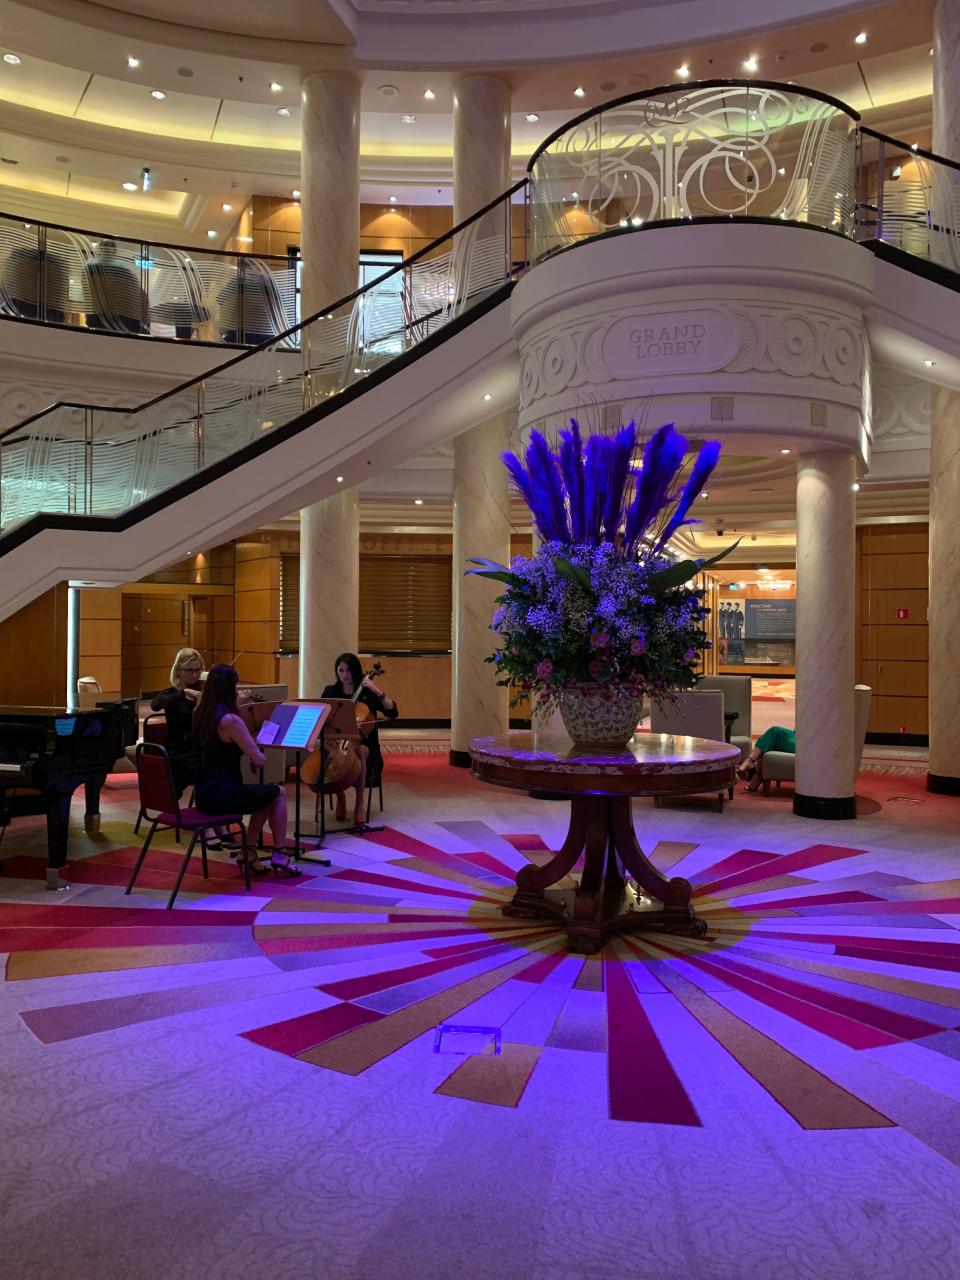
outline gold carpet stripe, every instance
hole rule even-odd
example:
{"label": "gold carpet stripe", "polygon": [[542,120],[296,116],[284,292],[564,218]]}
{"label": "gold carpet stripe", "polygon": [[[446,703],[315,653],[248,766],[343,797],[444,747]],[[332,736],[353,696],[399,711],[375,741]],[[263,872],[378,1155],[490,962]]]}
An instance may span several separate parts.
{"label": "gold carpet stripe", "polygon": [[501,1054],[493,1056],[471,1055],[434,1090],[437,1094],[481,1103],[516,1108],[542,1052],[542,1046],[501,1044]]}
{"label": "gold carpet stripe", "polygon": [[895,1127],[891,1121],[729,1011],[713,998],[664,964],[657,969],[657,976],[682,1004],[727,1051],[804,1129],[813,1130]]}
{"label": "gold carpet stripe", "polygon": [[391,922],[384,921],[367,923],[349,922],[288,923],[255,926],[255,934],[257,938],[329,936],[381,933],[388,929],[391,935],[399,937],[411,933],[421,934],[427,929],[438,937],[450,934],[460,934],[465,928],[482,935],[489,931],[493,938],[517,929],[517,922],[501,920],[495,916],[487,923],[480,924],[467,917],[461,922],[440,922],[433,924],[427,921]]}
{"label": "gold carpet stripe", "polygon": [[727,902],[734,898],[753,896],[787,888],[799,888],[824,883],[807,878],[789,875],[772,876],[767,880],[760,871],[756,880],[743,882],[725,889],[722,883],[718,884],[707,894],[699,895],[694,885],[694,896],[697,902],[709,900],[714,903]]}
{"label": "gold carpet stripe", "polygon": [[324,1044],[296,1055],[300,1060],[350,1075],[357,1075],[442,1022],[539,961],[539,955],[532,954],[514,960],[376,1021],[353,1029]]}
{"label": "gold carpet stripe", "polygon": [[601,992],[604,990],[602,957],[596,956],[585,959],[583,966],[573,986],[573,990]]}
{"label": "gold carpet stripe", "polygon": [[201,963],[262,956],[252,938],[248,942],[191,944],[150,947],[79,949],[62,948],[45,951],[18,952],[10,955],[7,965],[7,977],[9,981],[65,976],[74,974]]}
{"label": "gold carpet stripe", "polygon": [[[495,896],[513,895],[513,889],[506,889],[502,886],[493,886],[488,882],[471,875],[449,868],[438,866],[428,860],[411,856],[389,860],[388,865],[428,874],[438,879],[453,881],[481,894]],[[417,882],[411,882],[411,889],[417,889]]]}
{"label": "gold carpet stripe", "polygon": [[902,900],[929,899],[957,896],[960,892],[960,879],[954,879],[925,883],[900,885],[884,891],[891,899]]}
{"label": "gold carpet stripe", "polygon": [[766,950],[741,946],[737,953],[793,969],[838,979],[869,988],[933,1003],[944,1007],[960,1009],[960,989],[949,988],[921,981],[864,971],[801,957],[784,951],[776,954]]}
{"label": "gold carpet stripe", "polygon": [[662,873],[672,868],[692,851],[698,848],[697,843],[690,843],[663,840],[658,842],[649,857],[650,860]]}

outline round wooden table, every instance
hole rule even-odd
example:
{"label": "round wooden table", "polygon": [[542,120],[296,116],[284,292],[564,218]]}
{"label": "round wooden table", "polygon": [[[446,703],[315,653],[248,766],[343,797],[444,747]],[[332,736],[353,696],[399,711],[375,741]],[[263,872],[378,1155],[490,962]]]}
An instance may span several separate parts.
{"label": "round wooden table", "polygon": [[[520,731],[502,737],[474,739],[470,744],[473,775],[482,781],[527,792],[540,799],[571,800],[570,828],[561,849],[544,866],[526,865],[516,874],[517,892],[502,911],[511,917],[552,919],[567,928],[569,950],[586,954],[600,949],[611,934],[628,930],[655,930],[701,937],[707,926],[692,912],[690,883],[680,877],[666,878],[650,863],[637,842],[632,817],[633,796],[663,797],[719,792],[733,785],[740,754],[738,747],[705,739],[639,732],[626,747],[592,748],[572,743],[566,735]],[[546,891],[570,874],[582,855],[585,865],[571,897],[555,889],[548,898]],[[638,897],[626,894],[627,873],[636,882]]]}

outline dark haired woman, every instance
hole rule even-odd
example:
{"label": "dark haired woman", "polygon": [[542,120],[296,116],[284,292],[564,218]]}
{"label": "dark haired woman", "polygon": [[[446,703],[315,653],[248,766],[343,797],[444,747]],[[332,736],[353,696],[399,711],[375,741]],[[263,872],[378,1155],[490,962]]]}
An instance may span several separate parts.
{"label": "dark haired woman", "polygon": [[247,831],[252,870],[263,871],[256,860],[256,847],[265,823],[269,822],[274,844],[270,864],[278,876],[282,872],[292,877],[301,874],[285,851],[287,826],[286,797],[282,788],[274,784],[244,784],[241,775],[241,759],[245,754],[255,767],[262,767],[265,758],[244,722],[237,713],[237,671],[231,666],[218,663],[211,667],[194,715],[194,732],[201,746],[200,773],[196,789],[198,808],[211,814],[242,813],[251,815]]}
{"label": "dark haired woman", "polygon": [[[347,698],[362,703],[372,710],[375,716],[379,713],[392,720],[397,718],[399,713],[396,703],[381,691],[370,677],[364,678],[360,661],[356,654],[347,652],[338,656],[335,663],[336,682],[324,688],[322,698]],[[346,815],[346,790],[355,786],[356,796],[354,819],[359,826],[364,820],[364,793],[367,785],[376,786],[379,782],[383,768],[383,760],[375,719],[371,728],[365,735],[363,745],[357,750],[360,761],[359,774],[352,776],[350,781],[343,782],[337,793],[336,820],[343,821]]]}

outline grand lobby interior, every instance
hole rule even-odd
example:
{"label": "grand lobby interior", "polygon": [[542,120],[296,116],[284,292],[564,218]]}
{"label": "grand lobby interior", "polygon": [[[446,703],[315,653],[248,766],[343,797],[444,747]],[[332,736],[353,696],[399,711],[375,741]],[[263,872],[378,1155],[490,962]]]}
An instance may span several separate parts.
{"label": "grand lobby interior", "polygon": [[[254,0],[0,0],[0,1254],[2,1279],[481,1280],[957,1280],[960,1272],[960,560],[960,0],[278,0],[262,12]],[[690,450],[657,502],[690,502],[689,515],[636,540],[650,609],[669,591],[695,591],[701,637],[627,707],[629,745],[577,732],[566,694],[544,697],[561,649],[523,653],[502,623],[527,566],[551,560],[568,593],[586,589],[576,530],[588,523],[577,478],[622,445],[624,493],[651,494],[671,423]],[[201,844],[162,825],[140,859],[155,810],[146,797],[172,723],[150,707],[183,650],[236,670],[272,778],[289,806],[289,864],[252,876],[212,822]],[[355,654],[389,705],[354,823],[306,783],[306,755],[284,738],[283,704],[320,707],[340,654]],[[617,701],[604,665],[612,634],[603,598],[585,625],[600,704]],[[634,507],[597,514],[597,543],[626,556]],[[627,642],[639,668],[670,642],[663,625]],[[532,478],[562,476],[569,506],[546,513]],[[537,673],[522,688],[497,682],[529,659]]]}

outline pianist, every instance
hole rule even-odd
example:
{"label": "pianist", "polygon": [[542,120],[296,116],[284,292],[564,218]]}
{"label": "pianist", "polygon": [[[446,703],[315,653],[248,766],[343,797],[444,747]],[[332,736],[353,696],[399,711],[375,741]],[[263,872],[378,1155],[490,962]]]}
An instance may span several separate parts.
{"label": "pianist", "polygon": [[195,648],[183,648],[176,655],[170,674],[171,685],[152,700],[151,707],[154,712],[164,712],[167,724],[166,748],[173,774],[175,788],[178,796],[196,783],[200,758],[200,745],[193,732],[193,712],[202,691],[203,659]]}

